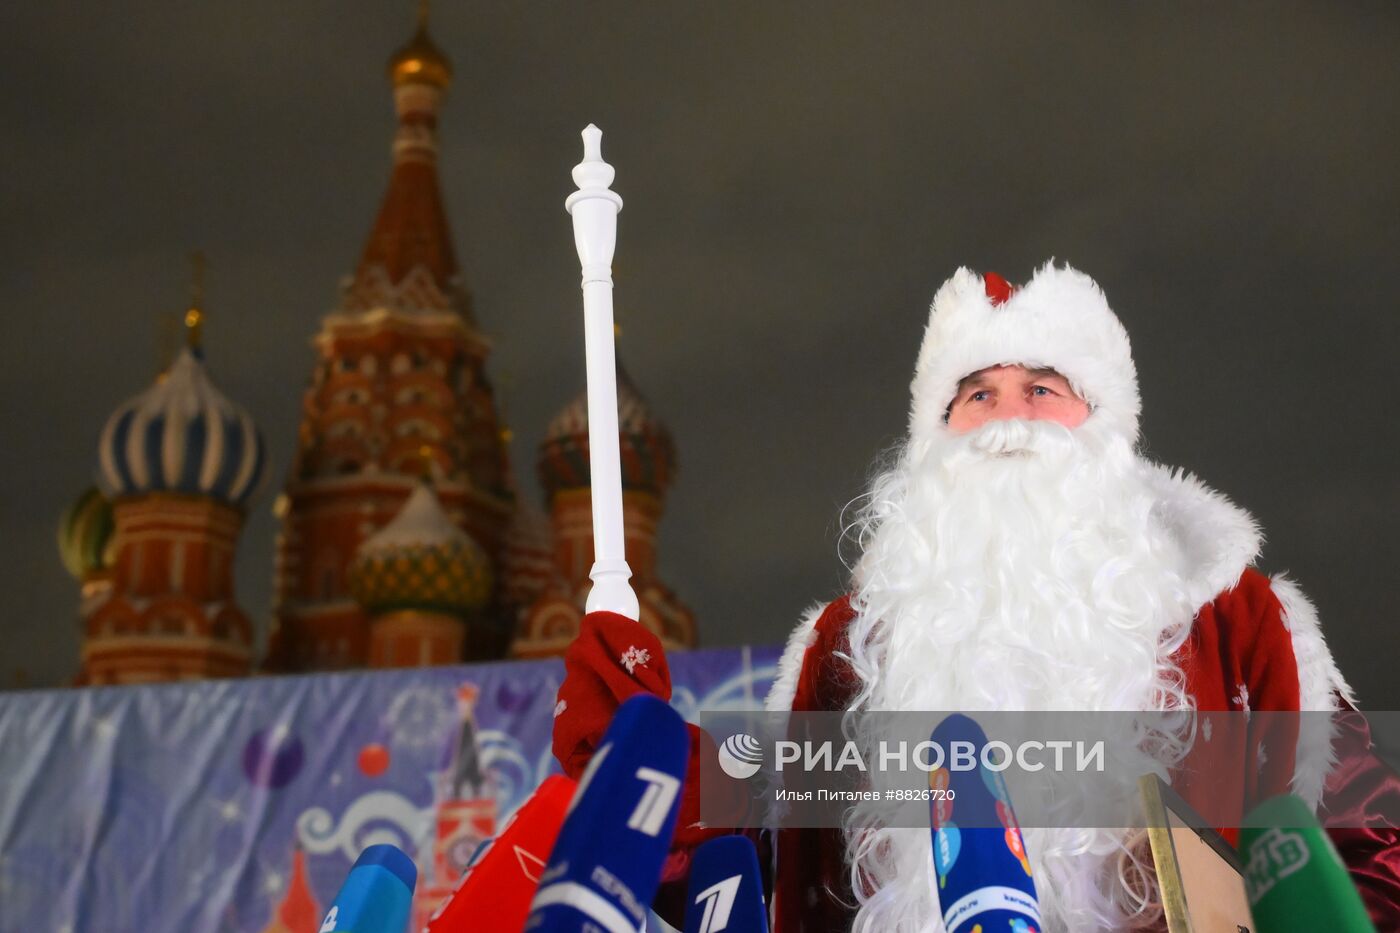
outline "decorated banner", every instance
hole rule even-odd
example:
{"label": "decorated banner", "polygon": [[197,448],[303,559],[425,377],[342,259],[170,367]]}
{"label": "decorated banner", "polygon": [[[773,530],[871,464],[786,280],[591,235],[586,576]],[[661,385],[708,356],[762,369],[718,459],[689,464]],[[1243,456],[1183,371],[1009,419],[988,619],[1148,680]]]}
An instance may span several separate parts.
{"label": "decorated banner", "polygon": [[[547,775],[559,772],[550,745],[555,694],[564,670],[559,660],[406,670],[3,694],[0,698],[0,933],[101,931],[271,933],[314,933],[356,858],[366,846],[387,842],[415,855],[418,874],[411,927],[417,930],[454,885],[473,852],[500,827]],[[692,721],[700,709],[758,709],[774,675],[778,647],[678,651],[668,657],[674,685],[673,706]]]}

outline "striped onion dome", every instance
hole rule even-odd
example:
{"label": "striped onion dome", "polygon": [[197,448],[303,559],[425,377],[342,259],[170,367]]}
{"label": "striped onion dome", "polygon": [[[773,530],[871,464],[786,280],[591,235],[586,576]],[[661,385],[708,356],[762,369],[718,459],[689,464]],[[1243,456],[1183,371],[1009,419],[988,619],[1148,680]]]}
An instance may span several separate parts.
{"label": "striped onion dome", "polygon": [[420,483],[394,518],[358,546],[346,577],[351,594],[363,607],[374,612],[408,609],[435,610],[459,615],[484,605],[490,597],[492,584],[491,561],[485,551],[449,518],[430,486]]}
{"label": "striped onion dome", "polygon": [[122,404],[109,418],[102,432],[99,448],[100,475],[107,492],[116,497],[163,491],[208,496],[235,506],[243,506],[256,491],[265,468],[266,450],[262,437],[247,412],[227,399],[210,381],[200,357],[188,347],[182,350],[166,374],[146,391]]}
{"label": "striped onion dome", "polygon": [[[676,472],[676,455],[670,432],[660,420],[655,417],[619,362],[617,370],[617,394],[619,413],[620,450],[623,488],[660,494],[668,487]],[[542,484],[550,494],[567,489],[585,488],[590,484],[587,392],[581,394],[554,417],[547,427],[545,438],[540,447],[538,468]]]}
{"label": "striped onion dome", "polygon": [[65,567],[72,576],[81,581],[91,575],[109,570],[114,562],[114,523],[111,502],[94,486],[84,491],[65,511],[59,523],[58,542],[61,557]]}

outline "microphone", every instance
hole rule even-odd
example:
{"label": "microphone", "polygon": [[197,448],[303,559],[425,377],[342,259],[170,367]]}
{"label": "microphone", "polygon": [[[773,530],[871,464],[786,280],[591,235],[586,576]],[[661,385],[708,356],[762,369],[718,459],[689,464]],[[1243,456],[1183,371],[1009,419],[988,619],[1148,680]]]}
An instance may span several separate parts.
{"label": "microphone", "polygon": [[745,836],[728,835],[715,838],[701,845],[694,854],[688,886],[688,899],[683,933],[769,933],[756,851],[753,842]]}
{"label": "microphone", "polygon": [[539,879],[558,834],[576,786],[574,781],[563,775],[552,775],[546,779],[514,814],[495,839],[485,842],[474,855],[452,894],[435,912],[426,924],[427,933],[519,933],[525,922]]}
{"label": "microphone", "polygon": [[643,692],[621,704],[583,774],[541,879],[524,929],[536,933],[578,933],[583,929],[630,933],[644,926],[674,831],[689,751],[689,739],[683,719],[663,700]]}
{"label": "microphone", "polygon": [[1244,868],[1246,890],[1257,933],[1278,933],[1297,930],[1326,930],[1330,933],[1376,933],[1367,910],[1341,858],[1307,804],[1294,795],[1279,795],[1260,804],[1244,819],[1248,825],[1240,830],[1239,851]]}
{"label": "microphone", "polygon": [[409,856],[393,845],[379,844],[364,849],[352,867],[317,933],[404,933],[409,923],[413,890],[417,879],[416,865]]}
{"label": "microphone", "polygon": [[931,734],[931,742],[945,753],[945,765],[930,773],[930,809],[933,855],[939,888],[937,892],[947,933],[965,933],[980,927],[985,930],[1023,929],[1028,923],[1039,929],[1042,924],[1029,861],[1002,775],[982,765],[983,750],[988,740],[980,726],[968,716],[953,714],[944,719]]}

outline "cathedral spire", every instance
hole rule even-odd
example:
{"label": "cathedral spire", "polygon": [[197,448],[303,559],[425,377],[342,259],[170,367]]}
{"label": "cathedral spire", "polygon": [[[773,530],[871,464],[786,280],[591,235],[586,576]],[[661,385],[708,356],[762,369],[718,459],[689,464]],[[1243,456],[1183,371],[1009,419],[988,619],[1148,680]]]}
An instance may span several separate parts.
{"label": "cathedral spire", "polygon": [[[427,4],[423,4],[411,39],[388,60],[388,76],[398,117],[389,182],[357,267],[314,340],[319,358],[304,399],[296,456],[280,514],[283,532],[278,539],[276,589],[277,626],[269,640],[269,668],[285,670],[334,669],[404,661],[397,652],[377,653],[394,626],[376,628],[383,600],[365,606],[352,599],[356,578],[350,571],[360,544],[396,517],[423,475],[431,475],[432,492],[452,522],[480,548],[490,566],[500,553],[514,503],[486,362],[492,346],[473,320],[470,295],[458,275],[437,169],[437,118],[452,74],[448,60],[429,35]],[[488,597],[453,618],[460,635],[442,661],[481,658],[502,657],[506,630],[496,586],[487,582]],[[438,663],[418,652],[413,663]]]}
{"label": "cathedral spire", "polygon": [[204,278],[206,259],[202,251],[197,250],[190,255],[192,270],[190,296],[190,303],[184,315],[187,345],[197,356],[202,350],[202,331],[204,319],[203,304]]}
{"label": "cathedral spire", "polygon": [[442,99],[451,81],[451,63],[428,35],[426,2],[420,2],[416,31],[407,43],[392,55],[388,64],[398,122],[393,144],[393,167],[389,185],[356,272],[356,279],[384,275],[395,286],[421,265],[439,288],[448,289],[457,269],[437,174],[437,120]]}
{"label": "cathedral spire", "polygon": [[389,64],[389,76],[395,87],[405,83],[420,83],[438,87],[445,90],[450,83],[452,72],[450,62],[428,35],[429,0],[419,0],[416,31],[412,38],[391,57]]}

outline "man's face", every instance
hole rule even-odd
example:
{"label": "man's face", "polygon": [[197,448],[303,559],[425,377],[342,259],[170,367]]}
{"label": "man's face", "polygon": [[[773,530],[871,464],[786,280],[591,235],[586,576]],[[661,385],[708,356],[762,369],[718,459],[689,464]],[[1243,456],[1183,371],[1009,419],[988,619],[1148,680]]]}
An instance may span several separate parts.
{"label": "man's face", "polygon": [[1015,419],[1053,421],[1069,428],[1079,427],[1089,415],[1088,403],[1073,392],[1067,379],[1051,369],[1031,369],[1018,365],[999,365],[972,373],[961,381],[947,416],[947,424],[952,432],[959,434],[976,429],[991,421]]}

